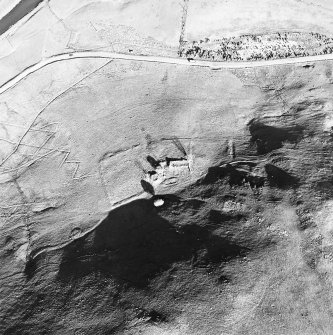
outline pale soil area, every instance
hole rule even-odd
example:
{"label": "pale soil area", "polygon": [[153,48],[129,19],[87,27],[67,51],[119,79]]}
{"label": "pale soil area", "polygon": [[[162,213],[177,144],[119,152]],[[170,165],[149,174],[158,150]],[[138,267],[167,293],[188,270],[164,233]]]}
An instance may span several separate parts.
{"label": "pale soil area", "polygon": [[[182,8],[178,0],[166,1],[144,1],[140,0],[132,1],[94,1],[90,0],[80,1],[71,1],[54,0],[41,3],[34,11],[34,15],[29,19],[22,19],[17,26],[12,28],[0,38],[0,69],[2,74],[0,83],[4,82],[29,66],[38,62],[44,58],[56,54],[78,50],[101,50],[125,53],[163,55],[168,56],[177,56],[179,33],[181,24]],[[144,20],[137,20],[139,15]]]}
{"label": "pale soil area", "polygon": [[[1,73],[0,84],[12,78],[26,68],[48,57],[65,52],[89,50],[98,50],[129,54],[177,57],[184,3],[178,0],[166,1],[141,0],[131,1],[113,1],[109,0],[99,1],[86,0],[82,1],[51,0],[42,2],[39,6],[0,37],[0,67]],[[186,18],[185,38],[189,40],[199,40],[206,37],[217,38],[247,33],[262,33],[282,31],[294,31],[317,32],[332,36],[332,5],[328,2],[323,0],[315,4],[293,0],[282,6],[276,1],[235,1],[231,2],[221,1],[212,1],[208,2],[193,0],[189,2]],[[138,21],[137,17],[145,18]]]}
{"label": "pale soil area", "polygon": [[292,31],[317,32],[329,35],[333,35],[333,5],[332,1],[322,0],[315,1],[301,0],[286,0],[282,1],[278,0],[211,0],[190,0],[188,8],[188,15],[185,38],[189,40],[199,40],[207,37],[212,39],[223,37],[227,37],[244,34],[258,34],[275,32]]}

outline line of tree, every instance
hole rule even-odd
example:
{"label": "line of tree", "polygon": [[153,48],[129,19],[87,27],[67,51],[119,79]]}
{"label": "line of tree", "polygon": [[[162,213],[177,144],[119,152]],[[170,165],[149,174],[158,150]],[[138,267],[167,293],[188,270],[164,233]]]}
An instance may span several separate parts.
{"label": "line of tree", "polygon": [[208,38],[198,41],[184,42],[179,52],[181,57],[192,58],[197,58],[220,61],[263,60],[282,58],[307,56],[333,53],[333,39],[324,35],[316,33],[307,33],[294,32],[290,33],[278,33],[263,35],[242,35],[238,37],[233,37],[216,39],[212,41]]}

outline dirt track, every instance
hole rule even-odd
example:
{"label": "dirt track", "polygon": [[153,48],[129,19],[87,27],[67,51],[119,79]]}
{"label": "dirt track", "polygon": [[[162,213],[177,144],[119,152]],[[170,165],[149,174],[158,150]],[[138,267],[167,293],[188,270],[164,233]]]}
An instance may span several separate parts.
{"label": "dirt track", "polygon": [[129,60],[151,62],[164,63],[188,66],[194,66],[211,68],[213,70],[226,69],[249,68],[269,66],[294,64],[333,60],[333,54],[293,58],[279,59],[264,61],[242,62],[215,62],[195,60],[189,60],[181,58],[173,58],[153,56],[146,56],[114,53],[110,52],[96,51],[83,51],[81,52],[75,52],[59,54],[45,59],[27,68],[17,75],[9,80],[0,87],[0,94],[8,90],[29,75],[48,65],[56,62],[79,58],[99,58],[114,59]]}

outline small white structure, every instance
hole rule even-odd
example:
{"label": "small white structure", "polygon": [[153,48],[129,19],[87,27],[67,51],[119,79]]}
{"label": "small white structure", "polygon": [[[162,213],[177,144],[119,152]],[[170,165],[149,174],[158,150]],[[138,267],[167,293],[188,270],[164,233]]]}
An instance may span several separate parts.
{"label": "small white structure", "polygon": [[164,202],[164,200],[160,198],[154,200],[154,205],[155,207],[159,207],[163,206]]}

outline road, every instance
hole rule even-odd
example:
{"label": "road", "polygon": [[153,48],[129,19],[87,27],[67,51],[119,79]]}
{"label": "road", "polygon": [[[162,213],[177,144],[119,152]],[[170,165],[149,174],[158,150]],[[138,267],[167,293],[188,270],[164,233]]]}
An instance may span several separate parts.
{"label": "road", "polygon": [[31,74],[48,65],[56,62],[80,58],[100,58],[120,60],[161,63],[172,64],[184,66],[192,66],[209,68],[213,70],[228,69],[251,68],[282,65],[309,63],[321,61],[333,60],[333,54],[320,55],[294,58],[290,58],[258,61],[238,62],[217,62],[197,60],[188,60],[184,58],[176,58],[156,56],[144,56],[140,55],[124,54],[102,51],[83,51],[77,52],[63,53],[46,58],[39,62],[27,68],[14,77],[9,80],[0,87],[0,94],[15,86],[19,82]]}

